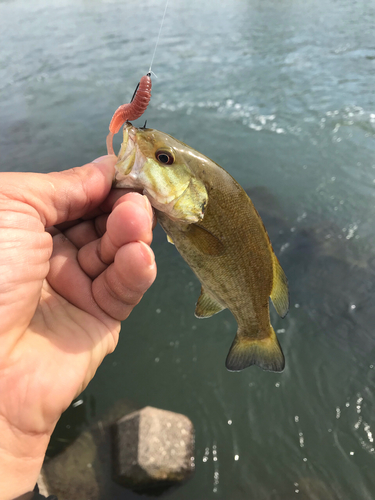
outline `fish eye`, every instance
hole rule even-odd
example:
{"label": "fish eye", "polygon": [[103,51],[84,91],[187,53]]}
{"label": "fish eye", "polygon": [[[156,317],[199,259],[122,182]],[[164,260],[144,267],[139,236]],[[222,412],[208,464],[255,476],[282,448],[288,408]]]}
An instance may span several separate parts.
{"label": "fish eye", "polygon": [[155,154],[157,160],[161,163],[166,164],[164,165],[169,165],[173,164],[174,160],[173,154],[167,151],[161,150]]}

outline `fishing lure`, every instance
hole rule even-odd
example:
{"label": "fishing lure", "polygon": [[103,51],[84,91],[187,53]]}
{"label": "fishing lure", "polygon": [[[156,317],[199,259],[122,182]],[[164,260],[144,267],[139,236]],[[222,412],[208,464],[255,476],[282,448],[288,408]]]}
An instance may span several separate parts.
{"label": "fishing lure", "polygon": [[148,73],[142,77],[134,92],[131,102],[121,105],[115,112],[109,126],[109,133],[106,139],[107,150],[108,154],[114,154],[113,143],[113,137],[120,129],[123,124],[127,121],[139,119],[146,110],[151,98],[151,89],[152,85],[151,78],[151,74],[156,75],[151,70],[159,41],[168,5],[168,0],[167,0],[161,22],[157,39]]}
{"label": "fishing lure", "polygon": [[151,89],[152,85],[151,78],[151,71],[141,78],[141,79],[134,92],[131,102],[121,105],[115,112],[111,120],[109,127],[109,133],[106,139],[107,151],[109,155],[114,154],[113,143],[113,136],[119,131],[121,127],[126,121],[135,120],[142,116],[142,115],[146,110],[151,98]]}

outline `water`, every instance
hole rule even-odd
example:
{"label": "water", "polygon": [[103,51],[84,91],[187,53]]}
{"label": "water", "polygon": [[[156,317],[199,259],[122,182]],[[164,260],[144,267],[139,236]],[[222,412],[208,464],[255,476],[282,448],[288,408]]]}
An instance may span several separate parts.
{"label": "water", "polygon": [[[148,125],[174,135],[221,164],[248,190],[264,220],[277,253],[289,279],[292,307],[285,320],[272,316],[288,365],[282,374],[265,373],[255,367],[236,374],[226,372],[223,364],[237,326],[228,311],[206,320],[197,320],[192,313],[201,286],[159,227],[153,243],[159,270],[157,281],[123,326],[119,347],[105,361],[82,397],[83,404],[69,409],[52,440],[50,454],[56,452],[68,430],[78,431],[121,398],[188,414],[196,428],[196,474],[190,482],[170,495],[171,499],[289,500],[293,498],[365,500],[374,498],[375,313],[372,305],[375,289],[374,229],[375,201],[374,2],[339,0],[297,0],[287,3],[274,0],[226,0],[211,2],[171,0],[154,64],[153,96],[147,113]],[[165,3],[154,0],[133,3],[116,0],[34,1],[0,1],[0,158],[2,170],[55,171],[82,164],[105,153],[105,138],[110,117],[118,105],[129,100],[136,84],[149,66]]]}

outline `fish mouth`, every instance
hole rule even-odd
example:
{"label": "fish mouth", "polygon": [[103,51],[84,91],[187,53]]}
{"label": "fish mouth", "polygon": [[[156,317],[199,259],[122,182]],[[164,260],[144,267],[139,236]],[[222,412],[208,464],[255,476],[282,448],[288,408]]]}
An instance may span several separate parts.
{"label": "fish mouth", "polygon": [[137,146],[137,140],[136,136],[137,130],[131,123],[126,123],[123,130],[123,141],[118,156],[118,160],[115,166],[115,170],[116,170],[113,182],[113,186],[117,188],[129,188],[142,189],[143,185],[139,179],[139,173],[146,159]]}

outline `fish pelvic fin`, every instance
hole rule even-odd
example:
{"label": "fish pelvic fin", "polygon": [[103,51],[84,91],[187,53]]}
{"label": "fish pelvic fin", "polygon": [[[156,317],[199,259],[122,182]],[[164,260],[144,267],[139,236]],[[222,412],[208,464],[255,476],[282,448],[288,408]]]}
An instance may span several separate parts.
{"label": "fish pelvic fin", "polygon": [[167,240],[170,244],[174,245],[174,243],[171,237],[167,234]]}
{"label": "fish pelvic fin", "polygon": [[285,359],[276,335],[271,325],[270,329],[266,338],[261,339],[255,338],[246,333],[246,329],[239,329],[228,354],[226,361],[226,368],[230,371],[240,371],[252,365],[256,365],[264,370],[276,372],[282,372],[285,366]]}
{"label": "fish pelvic fin", "polygon": [[198,318],[205,318],[210,317],[220,312],[225,308],[210,296],[202,287],[201,290],[201,294],[197,302],[195,312],[195,316]]}
{"label": "fish pelvic fin", "polygon": [[273,269],[273,284],[272,291],[270,296],[273,304],[278,314],[282,318],[284,318],[288,312],[289,308],[289,301],[288,282],[285,274],[275,254],[272,251]]}

